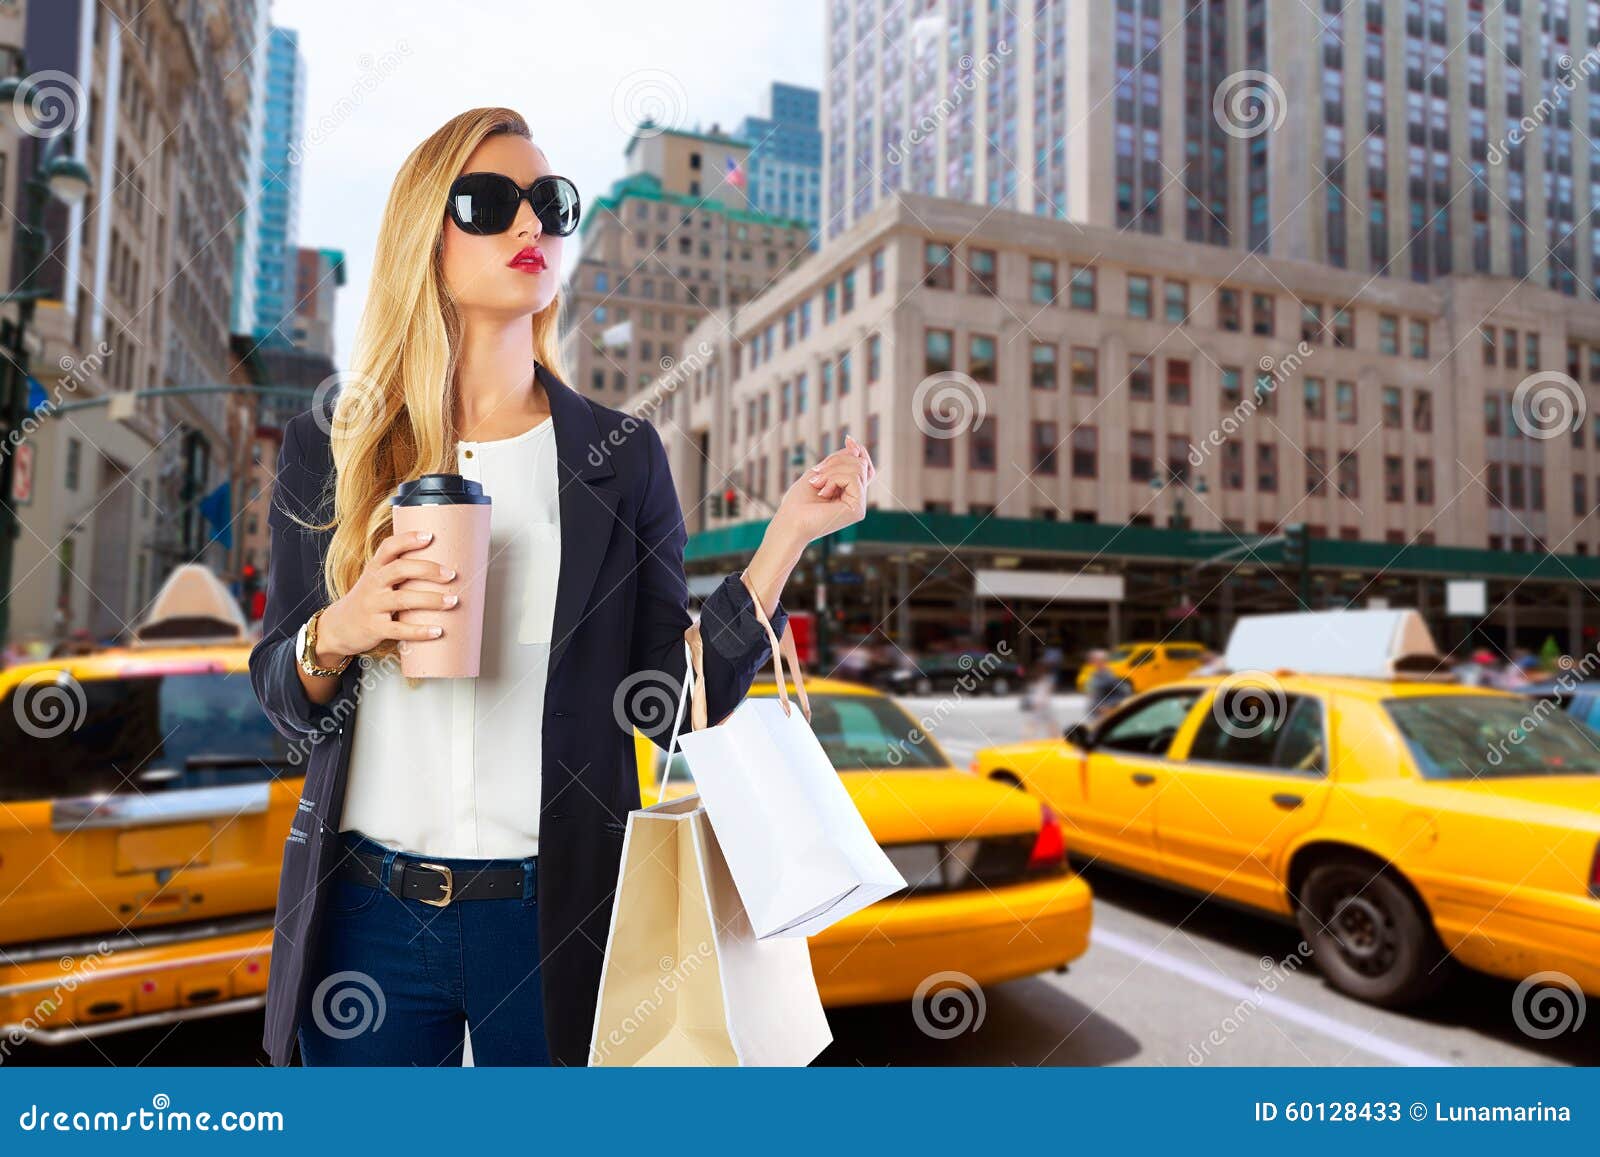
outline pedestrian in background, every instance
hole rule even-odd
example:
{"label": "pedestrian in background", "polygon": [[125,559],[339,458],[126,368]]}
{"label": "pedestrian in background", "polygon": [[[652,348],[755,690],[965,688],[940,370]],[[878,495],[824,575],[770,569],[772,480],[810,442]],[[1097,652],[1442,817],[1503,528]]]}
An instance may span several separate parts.
{"label": "pedestrian in background", "polygon": [[1042,660],[1036,664],[1025,687],[1022,699],[1022,708],[1024,713],[1023,739],[1054,738],[1060,733],[1053,710],[1052,699],[1055,688],[1055,666]]}
{"label": "pedestrian in background", "polygon": [[1109,655],[1106,650],[1097,648],[1089,652],[1086,660],[1092,671],[1086,687],[1088,701],[1086,709],[1088,719],[1092,720],[1108,712],[1134,693],[1131,684],[1112,670],[1108,663]]}

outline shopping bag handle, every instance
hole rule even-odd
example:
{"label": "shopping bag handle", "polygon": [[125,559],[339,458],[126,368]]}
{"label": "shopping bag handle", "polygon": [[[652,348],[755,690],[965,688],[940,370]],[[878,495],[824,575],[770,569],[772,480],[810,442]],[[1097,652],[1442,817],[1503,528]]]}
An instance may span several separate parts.
{"label": "shopping bag handle", "polygon": [[[685,673],[674,717],[674,724],[657,799],[658,805],[663,799],[672,768],[672,758],[677,749],[686,703],[691,709],[691,730],[702,730],[708,725],[708,709],[704,690],[703,643],[699,623],[694,623],[685,632]],[[790,625],[787,621],[781,639],[775,636],[760,599],[749,579],[741,572],[741,582],[751,595],[756,617],[766,631],[772,651],[776,683],[785,714],[792,713],[784,683],[781,663],[787,663],[804,719],[811,722],[811,710]]]}

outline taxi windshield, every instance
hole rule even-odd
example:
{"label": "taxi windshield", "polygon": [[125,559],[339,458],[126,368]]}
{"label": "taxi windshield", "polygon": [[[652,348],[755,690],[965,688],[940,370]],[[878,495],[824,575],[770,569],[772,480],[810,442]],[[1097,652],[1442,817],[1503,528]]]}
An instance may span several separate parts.
{"label": "taxi windshield", "polygon": [[290,767],[287,741],[273,729],[255,698],[247,671],[149,673],[119,677],[74,680],[64,675],[21,682],[0,700],[0,802],[43,800],[82,795],[164,791],[252,782],[300,773]]}
{"label": "taxi windshield", "polygon": [[1126,661],[1136,653],[1145,650],[1144,644],[1130,644],[1117,647],[1110,651],[1107,662],[1116,663]]}
{"label": "taxi windshield", "polygon": [[1556,704],[1520,698],[1460,695],[1390,699],[1384,704],[1409,746],[1424,776],[1431,779],[1467,779],[1546,775],[1600,775],[1600,734],[1572,718]]}

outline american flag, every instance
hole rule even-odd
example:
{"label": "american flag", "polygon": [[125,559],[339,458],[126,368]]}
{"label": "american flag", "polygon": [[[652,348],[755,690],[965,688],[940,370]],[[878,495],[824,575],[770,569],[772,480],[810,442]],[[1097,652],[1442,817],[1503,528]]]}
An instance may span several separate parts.
{"label": "american flag", "polygon": [[726,158],[726,182],[731,185],[743,189],[747,183],[743,165],[733,156],[729,154]]}

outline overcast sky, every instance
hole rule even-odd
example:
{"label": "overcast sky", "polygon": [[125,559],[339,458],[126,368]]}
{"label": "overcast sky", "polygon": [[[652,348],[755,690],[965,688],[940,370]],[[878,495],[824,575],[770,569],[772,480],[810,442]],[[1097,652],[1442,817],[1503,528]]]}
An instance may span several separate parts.
{"label": "overcast sky", "polygon": [[629,115],[656,107],[658,118],[686,127],[733,129],[745,114],[765,114],[768,86],[774,79],[820,88],[823,71],[823,0],[669,0],[585,0],[582,4],[497,0],[271,0],[274,24],[297,31],[308,74],[298,244],[342,249],[350,278],[339,296],[336,365],[346,368],[368,281],[377,226],[394,174],[409,150],[451,116],[470,107],[502,104],[522,112],[554,168],[575,180],[586,201],[605,192],[622,171]]}

